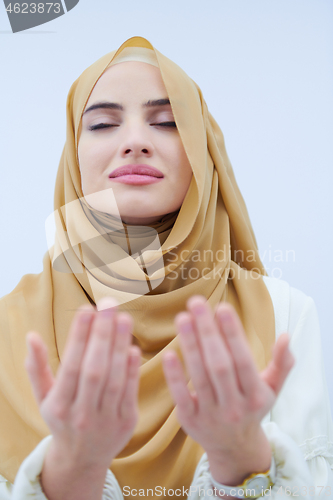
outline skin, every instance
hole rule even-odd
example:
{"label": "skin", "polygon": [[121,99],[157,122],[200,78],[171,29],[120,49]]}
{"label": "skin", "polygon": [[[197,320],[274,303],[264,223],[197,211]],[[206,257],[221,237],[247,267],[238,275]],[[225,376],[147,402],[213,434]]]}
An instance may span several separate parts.
{"label": "skin", "polygon": [[112,460],[124,447],[132,435],[138,417],[137,402],[137,394],[139,377],[140,351],[136,346],[130,346],[133,320],[127,313],[116,313],[116,302],[109,298],[100,302],[99,306],[107,309],[99,311],[90,306],[84,306],[75,315],[68,337],[68,341],[60,369],[54,379],[48,363],[46,347],[40,337],[34,331],[28,335],[29,353],[26,362],[26,367],[41,414],[51,430],[53,439],[45,459],[41,477],[42,486],[48,500],[65,499],[101,499],[106,472]]}
{"label": "skin", "polygon": [[[130,342],[134,322],[129,314],[120,312],[114,299],[104,299],[96,308],[85,306],[77,312],[71,326],[63,360],[54,379],[48,362],[46,346],[37,332],[30,332],[27,339],[29,349],[26,367],[40,411],[53,436],[45,459],[41,477],[42,486],[49,500],[92,500],[101,499],[106,472],[111,462],[127,444],[133,434],[138,416],[138,395],[140,350]],[[220,303],[213,312],[203,296],[192,296],[187,303],[187,311],[177,314],[175,321],[187,370],[191,377],[194,390],[190,393],[180,361],[172,350],[164,354],[163,363],[165,377],[177,408],[179,421],[183,429],[204,448],[207,453],[212,474],[216,481],[229,485],[239,485],[249,473],[268,470],[271,460],[270,445],[260,425],[261,420],[273,405],[294,362],[288,347],[288,334],[281,335],[274,348],[272,361],[262,373],[257,370],[241,323],[232,305]],[[148,224],[180,207],[190,183],[192,172],[176,129],[167,130],[151,123],[172,120],[170,108],[146,111],[142,106],[143,101],[168,97],[156,67],[141,63],[122,63],[113,67],[105,73],[96,86],[87,105],[106,99],[123,103],[124,111],[96,116],[88,113],[84,116],[79,144],[79,157],[84,195],[110,188],[108,173],[123,164],[144,162],[161,170],[165,176],[161,183],[144,186],[131,186],[114,183],[114,192],[123,221],[133,224]],[[101,118],[119,123],[117,127],[94,133],[88,129],[90,122],[99,123]],[[119,90],[111,92],[111,83]]]}
{"label": "skin", "polygon": [[[158,68],[142,62],[126,62],[110,67],[100,78],[90,96],[86,109],[97,103],[108,101],[123,105],[124,110],[106,109],[97,109],[87,112],[83,115],[78,147],[78,153],[82,183],[82,192],[86,196],[112,187],[121,219],[127,224],[140,225],[149,224],[159,220],[163,215],[179,210],[184,199],[192,177],[192,171],[176,126],[159,125],[175,121],[170,105],[147,107],[142,106],[148,101],[167,98],[167,93]],[[119,167],[129,164],[143,164],[157,168],[165,177],[158,183],[138,186],[118,183],[109,178],[109,174]],[[89,129],[102,123],[110,126],[107,128],[91,130]],[[110,207],[99,205],[94,207],[110,213]]]}
{"label": "skin", "polygon": [[[50,429],[53,439],[45,459],[41,477],[42,486],[48,499],[91,500],[101,498],[106,472],[111,462],[132,436],[138,416],[137,393],[138,389],[140,353],[136,346],[129,345],[133,323],[130,315],[118,312],[115,301],[99,304],[99,308],[110,306],[106,311],[99,311],[89,306],[78,311],[71,327],[63,361],[54,380],[48,361],[46,348],[40,336],[32,331],[28,336],[29,353],[26,362],[26,368],[42,415]],[[203,296],[193,296],[187,303],[187,311],[177,315],[175,321],[187,369],[191,376],[194,388],[193,394],[189,392],[180,362],[172,350],[165,354],[163,362],[166,379],[177,408],[179,420],[184,430],[206,449],[213,478],[226,485],[239,485],[250,473],[268,470],[271,458],[270,445],[261,429],[260,421],[273,405],[294,362],[294,358],[288,348],[288,334],[282,334],[274,347],[273,359],[263,373],[257,371],[239,318],[230,304],[219,303],[214,315]]]}
{"label": "skin", "polygon": [[274,347],[272,360],[264,371],[258,372],[240,320],[235,310],[229,303],[219,303],[213,313],[204,297],[195,296],[187,301],[188,312],[178,314],[175,319],[185,363],[194,387],[194,393],[190,392],[179,360],[174,352],[169,351],[164,357],[164,370],[167,382],[178,410],[178,417],[185,432],[202,445],[207,454],[212,475],[217,482],[227,485],[239,485],[250,473],[267,471],[270,467],[271,459],[270,445],[260,425],[261,420],[273,406],[287,376],[294,363],[294,358],[288,348],[288,334],[281,335]]}

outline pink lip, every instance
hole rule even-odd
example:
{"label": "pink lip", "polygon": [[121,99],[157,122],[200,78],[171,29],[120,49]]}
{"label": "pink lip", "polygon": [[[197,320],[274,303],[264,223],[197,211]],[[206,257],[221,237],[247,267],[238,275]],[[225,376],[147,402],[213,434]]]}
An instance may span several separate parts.
{"label": "pink lip", "polygon": [[148,175],[143,175],[134,174],[130,175],[121,175],[117,177],[111,178],[112,181],[115,182],[127,184],[138,185],[142,185],[155,183],[160,181],[163,179],[160,177],[155,177]]}
{"label": "pink lip", "polygon": [[121,177],[127,177],[128,181],[130,177],[134,179],[141,176],[146,178],[149,177],[156,180],[164,177],[164,175],[157,169],[148,165],[142,164],[129,164],[118,168],[113,171],[109,176],[109,178],[114,179]]}

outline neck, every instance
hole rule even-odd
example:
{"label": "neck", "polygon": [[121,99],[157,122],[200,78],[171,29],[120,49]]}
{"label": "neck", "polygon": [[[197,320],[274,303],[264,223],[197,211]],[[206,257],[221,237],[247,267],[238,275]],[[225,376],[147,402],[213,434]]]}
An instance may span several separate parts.
{"label": "neck", "polygon": [[125,224],[127,225],[131,225],[136,226],[134,225],[143,226],[147,226],[156,222],[160,221],[166,214],[164,215],[155,217],[145,218],[134,217],[130,217],[124,216],[126,217],[121,217],[121,221]]}

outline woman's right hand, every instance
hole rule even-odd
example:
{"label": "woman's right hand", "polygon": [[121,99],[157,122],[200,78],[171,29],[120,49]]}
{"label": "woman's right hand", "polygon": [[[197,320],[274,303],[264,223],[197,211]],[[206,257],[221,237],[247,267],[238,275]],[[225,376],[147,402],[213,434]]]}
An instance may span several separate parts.
{"label": "woman's right hand", "polygon": [[[137,399],[140,357],[140,350],[131,344],[131,332],[134,322],[129,314],[117,312],[115,300],[107,298],[99,304],[100,311],[96,311],[92,306],[83,306],[76,314],[72,323],[62,363],[55,379],[48,364],[46,347],[39,335],[31,331],[27,338],[29,352],[26,362],[26,367],[41,413],[53,436],[53,440],[46,456],[42,473],[42,484],[47,497],[52,500],[59,498],[73,499],[98,498],[97,490],[102,492],[106,471],[112,460],[125,446],[132,436],[138,417]],[[60,486],[59,480],[63,482],[64,491]],[[87,479],[92,489],[90,494]]]}

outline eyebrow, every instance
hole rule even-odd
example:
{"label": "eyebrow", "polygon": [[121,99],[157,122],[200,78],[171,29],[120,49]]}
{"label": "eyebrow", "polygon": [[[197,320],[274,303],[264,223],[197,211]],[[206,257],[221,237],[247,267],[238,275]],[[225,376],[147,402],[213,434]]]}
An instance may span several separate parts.
{"label": "eyebrow", "polygon": [[[98,109],[111,109],[124,111],[124,107],[120,104],[112,102],[107,101],[103,101],[94,104],[89,107],[84,111],[83,115],[84,115],[89,112]],[[170,100],[167,98],[163,98],[161,99],[153,100],[149,100],[145,103],[142,106],[146,108],[153,107],[161,106],[170,105]]]}

